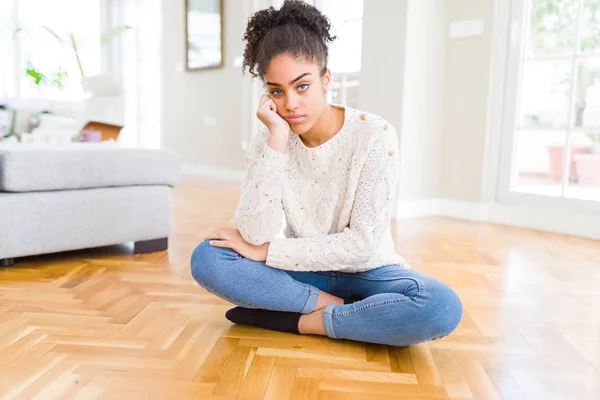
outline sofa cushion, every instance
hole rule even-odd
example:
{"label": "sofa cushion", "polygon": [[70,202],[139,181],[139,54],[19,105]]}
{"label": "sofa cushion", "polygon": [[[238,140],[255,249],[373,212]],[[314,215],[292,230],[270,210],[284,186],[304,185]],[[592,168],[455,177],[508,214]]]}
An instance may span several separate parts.
{"label": "sofa cushion", "polygon": [[172,231],[171,200],[171,188],[165,185],[134,186],[20,193],[0,193],[0,259],[27,256],[103,246],[169,237]]}
{"label": "sofa cushion", "polygon": [[17,192],[59,190],[138,185],[175,185],[181,178],[180,156],[176,153],[168,150],[161,150],[123,147],[113,143],[73,143],[56,145],[20,143],[16,144],[0,144],[0,191]]}

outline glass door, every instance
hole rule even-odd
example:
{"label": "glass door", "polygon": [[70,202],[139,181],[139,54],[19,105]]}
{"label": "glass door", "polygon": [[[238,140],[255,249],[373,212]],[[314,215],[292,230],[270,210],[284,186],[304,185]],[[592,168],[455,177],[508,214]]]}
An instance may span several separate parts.
{"label": "glass door", "polygon": [[600,216],[600,0],[512,0],[510,33],[507,52],[506,87],[504,105],[498,197],[499,202],[527,205],[551,205]]}

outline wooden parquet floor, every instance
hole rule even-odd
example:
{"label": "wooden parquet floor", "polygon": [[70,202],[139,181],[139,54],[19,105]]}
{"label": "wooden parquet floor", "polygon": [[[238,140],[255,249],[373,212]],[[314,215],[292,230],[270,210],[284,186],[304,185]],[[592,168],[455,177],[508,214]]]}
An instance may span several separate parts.
{"label": "wooden parquet floor", "polygon": [[397,250],[417,269],[440,279],[454,287],[464,302],[465,314],[458,328],[450,337],[407,348],[395,348],[310,336],[298,336],[233,325],[223,315],[231,305],[198,287],[189,273],[189,255],[204,235],[221,226],[231,226],[231,217],[239,195],[239,185],[188,178],[174,190],[174,228],[169,251],[133,256],[131,245],[126,245],[21,259],[14,267],[0,269],[0,398],[131,399],[320,399],[324,400],[377,399],[600,399],[600,242],[491,224],[474,223],[443,218],[429,218],[395,221],[393,228]]}

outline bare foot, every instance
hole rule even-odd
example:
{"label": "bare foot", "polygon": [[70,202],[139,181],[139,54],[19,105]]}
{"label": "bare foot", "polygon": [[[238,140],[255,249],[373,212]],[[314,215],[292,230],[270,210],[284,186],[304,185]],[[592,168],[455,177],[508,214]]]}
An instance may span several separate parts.
{"label": "bare foot", "polygon": [[324,309],[319,309],[309,314],[305,314],[301,316],[298,325],[298,329],[301,334],[314,334],[319,335],[326,336],[326,332],[324,326],[323,317]]}
{"label": "bare foot", "polygon": [[343,299],[322,291],[320,291],[317,303],[315,309],[312,313],[301,315],[298,325],[299,332],[302,334],[314,334],[326,336],[323,320],[323,313],[325,308],[329,305],[344,304],[344,300]]}

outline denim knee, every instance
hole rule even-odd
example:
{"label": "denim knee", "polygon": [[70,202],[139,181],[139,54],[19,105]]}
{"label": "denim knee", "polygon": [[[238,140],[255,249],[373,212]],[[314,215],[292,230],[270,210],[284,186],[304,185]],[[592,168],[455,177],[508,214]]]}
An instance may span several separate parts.
{"label": "denim knee", "polygon": [[463,312],[463,306],[461,301],[455,291],[445,284],[439,281],[434,287],[431,300],[431,306],[436,308],[434,314],[435,316],[433,329],[435,333],[433,339],[444,337],[449,335],[456,329],[462,318]]}
{"label": "denim knee", "polygon": [[[412,299],[416,307],[415,311],[414,320],[408,321],[412,326],[408,333],[405,328],[400,325],[398,331],[391,335],[387,344],[395,346],[407,346],[432,340],[441,338],[449,335],[456,329],[462,317],[463,311],[462,304],[457,294],[447,285],[435,279],[426,280],[424,291],[418,296]],[[406,321],[406,315],[402,316]]]}
{"label": "denim knee", "polygon": [[207,279],[213,273],[217,257],[217,252],[221,249],[210,245],[208,240],[206,240],[197,245],[192,254],[190,262],[192,276],[200,285],[204,286]]}

